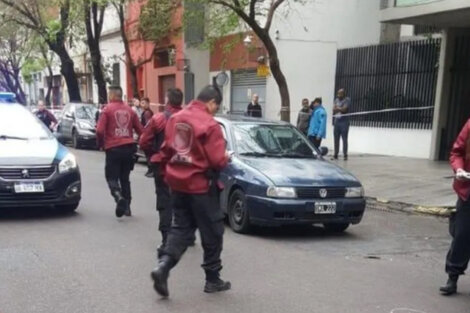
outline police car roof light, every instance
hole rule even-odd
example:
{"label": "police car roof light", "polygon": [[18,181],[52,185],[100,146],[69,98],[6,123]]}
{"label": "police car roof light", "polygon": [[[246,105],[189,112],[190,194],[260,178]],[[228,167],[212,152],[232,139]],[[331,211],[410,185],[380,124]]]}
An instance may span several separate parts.
{"label": "police car roof light", "polygon": [[0,92],[0,102],[13,103],[17,102],[16,101],[16,95],[14,93],[8,92]]}

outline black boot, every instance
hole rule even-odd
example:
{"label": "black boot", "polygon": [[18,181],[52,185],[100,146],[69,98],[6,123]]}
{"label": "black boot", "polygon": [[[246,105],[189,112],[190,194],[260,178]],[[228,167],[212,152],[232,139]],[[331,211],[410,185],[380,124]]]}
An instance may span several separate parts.
{"label": "black boot", "polygon": [[128,217],[132,216],[132,214],[130,206],[130,201],[126,201],[126,208],[124,212],[124,215]]}
{"label": "black boot", "polygon": [[151,272],[151,277],[154,282],[154,288],[157,293],[163,297],[169,297],[168,285],[167,281],[168,281],[169,274],[171,269],[176,263],[169,255],[164,255],[160,258],[158,266]]}
{"label": "black boot", "polygon": [[227,281],[227,282],[220,279],[219,274],[219,272],[210,271],[206,271],[206,283],[204,288],[204,292],[207,293],[214,293],[226,291],[231,289],[231,283]]}
{"label": "black boot", "polygon": [[115,200],[116,204],[115,215],[119,218],[123,216],[126,210],[127,206],[127,201],[122,195],[120,191],[116,190],[117,191],[113,191],[113,196]]}
{"label": "black boot", "polygon": [[447,296],[454,294],[457,292],[457,287],[458,275],[449,275],[448,281],[447,281],[446,285],[441,287],[440,290],[441,294]]}

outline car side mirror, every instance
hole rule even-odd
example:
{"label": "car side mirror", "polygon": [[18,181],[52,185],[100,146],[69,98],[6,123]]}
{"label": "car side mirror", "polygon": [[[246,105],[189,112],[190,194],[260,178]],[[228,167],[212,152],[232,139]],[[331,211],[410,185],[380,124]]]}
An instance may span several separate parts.
{"label": "car side mirror", "polygon": [[320,152],[322,156],[326,156],[328,154],[329,150],[327,147],[320,147]]}
{"label": "car side mirror", "polygon": [[74,117],[75,116],[71,113],[66,113],[65,116],[66,118],[73,119]]}

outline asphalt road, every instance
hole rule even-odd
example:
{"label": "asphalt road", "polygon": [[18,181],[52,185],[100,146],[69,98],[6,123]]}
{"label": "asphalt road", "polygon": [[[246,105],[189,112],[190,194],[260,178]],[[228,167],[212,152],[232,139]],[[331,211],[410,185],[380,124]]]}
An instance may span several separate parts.
{"label": "asphalt road", "polygon": [[401,313],[462,313],[470,310],[470,279],[463,277],[460,283],[460,294],[449,298],[441,297],[436,290],[446,277],[443,271],[445,254],[449,243],[446,220],[377,211],[368,211],[363,222],[343,235],[326,234],[322,228],[261,229],[250,235],[237,235],[227,228],[225,240],[223,277],[232,281],[233,290],[224,294],[208,295],[203,293],[203,272],[200,268],[202,253],[200,245],[189,249],[180,264],[173,270],[170,280],[171,300],[160,300],[153,290],[149,274],[155,264],[155,249],[159,239],[152,181],[143,176],[145,168],[138,165],[132,176],[134,197],[132,218],[115,219],[113,205],[103,177],[104,154],[93,151],[77,151],[83,179],[83,200],[76,214],[68,215],[32,210],[18,212],[9,210],[0,213],[0,313],[97,313],[232,312]]}

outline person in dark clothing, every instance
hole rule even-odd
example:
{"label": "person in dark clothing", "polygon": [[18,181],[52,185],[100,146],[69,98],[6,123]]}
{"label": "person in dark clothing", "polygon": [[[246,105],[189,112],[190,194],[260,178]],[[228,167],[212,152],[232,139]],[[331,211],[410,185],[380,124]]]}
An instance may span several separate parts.
{"label": "person in dark clothing", "polygon": [[[141,122],[143,127],[144,127],[149,123],[153,116],[153,112],[150,108],[150,102],[149,98],[143,98],[140,106],[142,110],[141,117]],[[150,178],[154,177],[153,172],[153,167],[150,161],[151,155],[147,154],[144,149],[144,151],[147,162],[147,171],[145,174],[146,177]]]}
{"label": "person in dark clothing", "polygon": [[167,241],[169,230],[170,232],[173,213],[170,201],[170,190],[164,179],[164,166],[162,166],[162,154],[160,151],[161,146],[165,137],[165,129],[168,119],[182,109],[183,95],[181,89],[172,88],[167,91],[167,100],[164,112],[155,114],[146,126],[140,139],[139,144],[142,149],[150,158],[154,172],[154,179],[157,198],[157,210],[159,214],[159,227],[162,237],[162,242],[158,250],[158,254],[161,255],[161,252]]}
{"label": "person in dark clothing", "polygon": [[347,114],[349,111],[351,101],[346,95],[344,88],[337,91],[337,97],[334,102],[333,112],[334,130],[334,152],[333,161],[338,159],[339,152],[340,138],[343,142],[343,147],[344,161],[348,160],[348,138],[350,122],[349,120],[349,116],[342,116],[343,114]]}
{"label": "person in dark clothing", "polygon": [[121,217],[124,215],[131,216],[131,211],[130,207],[131,199],[131,189],[129,177],[134,167],[134,155],[137,150],[133,137],[133,130],[140,136],[143,130],[138,117],[135,113],[129,106],[122,102],[122,91],[121,87],[109,87],[109,103],[103,110],[98,121],[97,132],[97,136],[98,146],[105,149],[106,155],[105,176],[112,195],[116,203],[116,216]]}
{"label": "person in dark clothing", "polygon": [[221,255],[223,244],[224,222],[224,215],[219,202],[220,183],[217,178],[219,173],[229,162],[229,155],[226,151],[225,142],[221,128],[213,116],[217,112],[222,101],[222,96],[218,88],[213,86],[207,86],[201,91],[196,100],[192,101],[189,106],[169,119],[165,131],[165,141],[162,147],[163,158],[166,163],[165,178],[171,190],[171,200],[173,211],[173,223],[167,242],[164,247],[157,267],[152,271],[151,276],[154,281],[154,287],[158,294],[164,297],[169,296],[167,282],[170,270],[177,264],[191,242],[197,227],[200,232],[202,245],[204,252],[204,260],[202,265],[206,275],[205,293],[211,293],[225,291],[231,289],[231,284],[220,279],[219,275],[222,268]]}
{"label": "person in dark clothing", "polygon": [[309,100],[305,98],[305,99],[302,100],[302,108],[299,113],[298,115],[297,124],[297,129],[299,129],[303,134],[307,135],[310,120],[312,113],[312,112],[309,106]]}
{"label": "person in dark clothing", "polygon": [[51,131],[56,123],[57,125],[57,121],[55,117],[51,112],[47,110],[45,106],[44,101],[40,100],[38,102],[38,110],[35,114],[37,118],[41,120]]}
{"label": "person in dark clothing", "polygon": [[142,110],[141,117],[141,122],[143,127],[145,127],[152,117],[153,116],[153,112],[150,108],[150,102],[149,98],[143,98],[141,102],[141,107],[143,111]]}
{"label": "person in dark clothing", "polygon": [[259,101],[259,98],[257,94],[254,94],[252,98],[252,101],[248,104],[247,111],[247,116],[259,118],[263,117],[262,116],[262,108],[258,101]]}
{"label": "person in dark clothing", "polygon": [[446,258],[446,264],[445,269],[448,276],[448,280],[446,284],[440,288],[441,295],[451,295],[457,293],[457,282],[460,275],[463,275],[468,266],[470,258],[470,164],[470,119],[463,128],[452,148],[451,152],[450,161],[451,166],[455,173],[455,178],[453,186],[458,198],[456,208],[456,212],[450,216],[449,230],[453,239]]}

